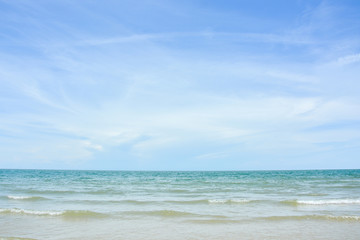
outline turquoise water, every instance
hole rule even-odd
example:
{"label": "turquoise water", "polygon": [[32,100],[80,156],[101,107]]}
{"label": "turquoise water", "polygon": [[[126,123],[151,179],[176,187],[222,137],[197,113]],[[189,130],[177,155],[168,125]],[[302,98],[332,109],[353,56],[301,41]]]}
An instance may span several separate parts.
{"label": "turquoise water", "polygon": [[360,239],[360,170],[276,171],[192,172],[147,172],[91,171],[21,170],[0,170],[0,239],[22,238],[35,239],[290,239],[295,233],[298,239]]}

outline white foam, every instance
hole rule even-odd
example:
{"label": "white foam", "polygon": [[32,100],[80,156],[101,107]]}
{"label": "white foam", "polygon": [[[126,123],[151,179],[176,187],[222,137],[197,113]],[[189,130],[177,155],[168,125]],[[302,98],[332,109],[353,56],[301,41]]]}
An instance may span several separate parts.
{"label": "white foam", "polygon": [[219,199],[212,199],[207,201],[210,203],[225,203],[229,200]]}
{"label": "white foam", "polygon": [[231,202],[238,203],[247,203],[251,202],[251,200],[245,199],[231,199]]}
{"label": "white foam", "polygon": [[352,204],[360,204],[360,199],[331,199],[327,200],[312,200],[304,201],[306,200],[301,201],[297,201],[298,204],[313,205],[335,205]]}
{"label": "white foam", "polygon": [[0,213],[10,213],[23,214],[34,215],[45,216],[43,215],[52,216],[56,216],[61,215],[65,212],[59,211],[43,211],[29,210],[13,208],[11,209],[0,209]]}
{"label": "white foam", "polygon": [[327,218],[337,220],[343,220],[356,221],[360,221],[360,216],[327,216]]}
{"label": "white foam", "polygon": [[31,196],[7,196],[7,198],[17,200],[21,200],[34,198]]}

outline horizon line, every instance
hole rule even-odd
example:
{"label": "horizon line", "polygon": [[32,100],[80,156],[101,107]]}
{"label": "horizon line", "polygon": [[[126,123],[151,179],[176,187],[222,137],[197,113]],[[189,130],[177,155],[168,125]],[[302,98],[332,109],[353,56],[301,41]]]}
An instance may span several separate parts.
{"label": "horizon line", "polygon": [[246,172],[267,171],[321,171],[342,170],[360,170],[360,168],[328,168],[320,169],[322,168],[312,169],[261,169],[239,170],[125,170],[113,169],[115,170],[107,169],[51,169],[43,168],[45,169],[27,168],[0,168],[0,170],[28,170],[49,171],[99,171],[120,172]]}

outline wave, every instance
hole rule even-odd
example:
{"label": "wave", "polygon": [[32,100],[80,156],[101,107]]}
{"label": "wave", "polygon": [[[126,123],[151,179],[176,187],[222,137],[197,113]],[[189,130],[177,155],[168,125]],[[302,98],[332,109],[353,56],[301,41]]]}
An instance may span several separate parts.
{"label": "wave", "polygon": [[198,214],[189,212],[170,210],[156,210],[152,211],[129,211],[123,212],[123,214],[130,215],[134,215],[151,216],[167,218],[184,217],[202,217],[221,218],[226,218],[226,216],[216,215],[208,215]]}
{"label": "wave", "polygon": [[301,193],[296,195],[301,196],[310,196],[315,197],[326,196],[330,194],[320,193]]}
{"label": "wave", "polygon": [[30,210],[14,208],[10,209],[0,209],[0,214],[19,214],[26,215],[47,216],[60,216],[68,218],[80,218],[99,217],[105,217],[108,215],[107,214],[96,212],[84,210],[75,210],[55,211],[48,211]]}
{"label": "wave", "polygon": [[170,217],[176,217],[193,216],[197,216],[197,214],[192,214],[194,213],[180,211],[168,210],[157,210],[153,211],[130,211],[122,212],[128,215],[140,215],[151,216]]}
{"label": "wave", "polygon": [[210,203],[208,201],[210,200],[205,200],[202,199],[198,200],[170,200],[164,201],[165,203],[176,204],[186,205],[201,204],[206,204]]}
{"label": "wave", "polygon": [[[163,203],[176,204],[185,205],[204,204],[240,204],[249,203],[253,201],[254,200],[238,199],[200,199],[196,200],[174,200],[156,201],[152,201],[148,203]],[[139,203],[139,201],[126,201],[130,203],[131,202]],[[143,204],[147,202],[141,202]]]}
{"label": "wave", "polygon": [[212,199],[207,201],[209,202],[207,203],[216,204],[244,204],[249,203],[254,201],[255,200],[243,199]]}
{"label": "wave", "polygon": [[37,196],[14,196],[8,195],[10,196],[5,196],[9,199],[16,200],[25,200],[30,201],[43,200],[48,199],[43,197]]}
{"label": "wave", "polygon": [[196,200],[175,200],[155,201],[144,201],[132,200],[128,200],[118,201],[121,202],[133,204],[148,204],[161,203],[178,204],[185,205],[204,204],[242,204],[249,203],[254,201],[256,200],[240,199],[200,199]]}
{"label": "wave", "polygon": [[32,238],[28,238],[14,237],[4,237],[0,236],[0,240],[37,240]]}
{"label": "wave", "polygon": [[108,214],[97,212],[85,210],[67,210],[62,213],[62,216],[68,218],[104,218],[109,216],[109,214]]}
{"label": "wave", "polygon": [[296,205],[345,205],[356,204],[360,204],[360,199],[328,199],[324,200],[293,200],[283,201],[281,202],[285,204]]}
{"label": "wave", "polygon": [[116,203],[123,203],[137,205],[144,205],[157,203],[154,201],[148,201],[136,200],[132,200],[128,199],[128,200],[111,201],[109,202]]}
{"label": "wave", "polygon": [[15,208],[11,208],[13,209],[0,209],[0,213],[7,214],[5,213],[18,214],[32,215],[45,216],[58,216],[63,214],[65,212],[61,211],[47,211],[29,210]]}
{"label": "wave", "polygon": [[204,204],[202,205],[213,204],[244,204],[257,201],[259,200],[236,199],[208,199],[186,200],[138,200],[128,199],[124,199],[122,200],[70,200],[70,202],[82,202],[90,204],[121,204],[140,205],[144,205],[163,204],[163,203],[170,204],[189,205]]}
{"label": "wave", "polygon": [[124,195],[124,192],[120,191],[103,189],[97,190],[92,191],[92,190],[87,191],[81,190],[48,190],[30,189],[22,189],[21,191],[25,193],[32,194],[41,194],[56,195],[60,194],[62,195],[67,194],[65,195],[79,194],[98,195],[114,194],[119,195]]}
{"label": "wave", "polygon": [[68,202],[77,203],[82,203],[99,205],[110,204],[123,204],[140,205],[144,205],[157,203],[153,201],[149,201],[131,200],[96,200],[98,199],[92,200],[84,200],[78,199],[76,200],[68,200]]}
{"label": "wave", "polygon": [[191,190],[185,189],[169,189],[171,190],[167,190],[167,192],[172,193],[187,193],[191,192]]}
{"label": "wave", "polygon": [[266,220],[274,221],[291,220],[321,220],[340,221],[356,221],[356,222],[360,221],[360,216],[344,216],[324,215],[304,215],[302,216],[274,216],[261,218],[261,219]]}
{"label": "wave", "polygon": [[243,222],[242,220],[238,220],[224,219],[197,219],[193,220],[189,220],[189,222],[199,224],[231,224],[236,223]]}
{"label": "wave", "polygon": [[157,200],[141,200],[126,199],[122,200],[70,200],[70,202],[74,202],[76,203],[81,202],[91,204],[120,204],[139,205],[146,205],[161,204],[165,203],[174,204],[186,204],[184,205],[190,204],[188,205],[197,204],[208,204],[208,200],[163,200],[165,201]]}
{"label": "wave", "polygon": [[322,205],[347,204],[360,204],[360,199],[334,199],[332,200],[318,200],[302,201],[298,201],[297,200],[298,204],[313,205]]}

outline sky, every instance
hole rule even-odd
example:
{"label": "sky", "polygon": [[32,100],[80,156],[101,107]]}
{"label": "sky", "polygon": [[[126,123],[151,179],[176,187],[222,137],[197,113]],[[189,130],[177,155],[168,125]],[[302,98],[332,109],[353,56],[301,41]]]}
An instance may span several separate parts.
{"label": "sky", "polygon": [[178,0],[110,0],[106,1],[86,0],[81,1],[59,0],[0,0],[0,168],[135,170],[240,170],[360,168],[360,0],[274,0],[270,1],[248,0]]}

